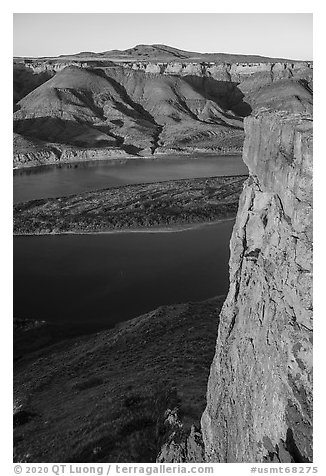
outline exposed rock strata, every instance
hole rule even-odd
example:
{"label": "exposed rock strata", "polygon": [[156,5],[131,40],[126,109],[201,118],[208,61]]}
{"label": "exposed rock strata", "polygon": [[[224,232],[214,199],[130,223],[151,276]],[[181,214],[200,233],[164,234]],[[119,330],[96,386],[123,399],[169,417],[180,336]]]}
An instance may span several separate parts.
{"label": "exposed rock strata", "polygon": [[14,133],[14,146],[15,152],[13,156],[13,165],[14,169],[18,169],[44,165],[77,162],[85,162],[95,160],[126,160],[126,158],[133,158],[133,156],[120,149],[116,148],[105,149],[101,148],[93,148],[71,147],[57,143],[46,143],[40,140],[24,138],[22,135]]}
{"label": "exposed rock strata", "polygon": [[[82,148],[90,151],[97,149],[105,155],[133,155],[145,156],[176,153],[211,152],[218,154],[241,152],[244,138],[243,129],[243,118],[249,115],[253,109],[261,107],[281,108],[290,112],[310,112],[312,108],[312,62],[273,63],[264,62],[256,63],[190,62],[128,61],[116,63],[102,59],[85,61],[75,58],[70,60],[30,60],[14,65],[14,98],[15,104],[14,131],[31,142],[38,141],[39,152],[35,158],[22,144],[14,146],[14,167],[45,163],[67,162],[71,160],[71,149],[75,150],[74,161],[83,160],[86,153],[91,160],[95,153],[82,152]],[[53,149],[53,145],[63,152],[58,154]]]}
{"label": "exposed rock strata", "polygon": [[221,313],[216,352],[209,377],[207,406],[202,418],[202,429],[207,461],[214,462],[312,462],[312,116],[307,114],[292,114],[262,110],[245,120],[246,137],[243,156],[251,174],[241,196],[237,218],[231,241],[230,276],[230,289]]}
{"label": "exposed rock strata", "polygon": [[[300,70],[300,76],[305,69],[308,76],[312,74],[313,63],[309,61],[281,63],[283,62],[239,63],[207,62],[182,62],[172,61],[168,62],[146,61],[126,61],[119,64],[128,69],[139,70],[143,71],[147,73],[184,76],[193,75],[211,77],[218,80],[240,82],[245,78],[256,73],[269,73],[275,79],[294,77]],[[47,60],[43,61],[30,59],[21,64],[36,73],[47,71],[57,72],[68,66],[75,66],[83,68],[90,68],[99,67],[103,68],[113,66],[113,62],[103,60],[93,61],[79,61],[75,60],[57,61],[51,61]]]}
{"label": "exposed rock strata", "polygon": [[205,76],[224,81],[240,82],[244,79],[256,73],[268,73],[273,76],[273,79],[287,78],[295,76],[298,71],[306,70],[306,74],[311,74],[312,68],[312,62],[284,63],[229,63],[201,62],[188,63],[176,62],[163,63],[147,62],[133,62],[127,63],[123,63],[124,68],[131,68],[135,70],[141,70],[150,73],[185,76],[190,75]]}

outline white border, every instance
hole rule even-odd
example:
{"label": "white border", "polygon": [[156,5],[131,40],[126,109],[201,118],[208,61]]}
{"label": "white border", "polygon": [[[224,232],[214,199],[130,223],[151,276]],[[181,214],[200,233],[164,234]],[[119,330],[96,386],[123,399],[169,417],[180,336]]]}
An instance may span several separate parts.
{"label": "white border", "polygon": [[[324,103],[326,75],[324,69],[325,17],[321,2],[275,0],[266,4],[256,1],[218,3],[214,1],[204,2],[176,2],[172,0],[161,2],[152,2],[140,0],[136,2],[127,1],[111,2],[97,0],[95,9],[94,2],[83,3],[59,0],[50,3],[33,0],[29,1],[15,1],[2,6],[1,23],[1,112],[1,135],[2,139],[1,172],[1,247],[2,254],[0,279],[2,328],[1,357],[1,376],[2,386],[1,397],[2,423],[1,446],[3,474],[13,474],[12,455],[12,366],[11,362],[12,330],[12,215],[11,207],[12,191],[12,62],[12,13],[36,12],[53,13],[134,13],[186,13],[314,13],[314,78],[315,102],[314,155],[315,159],[314,172],[314,232],[315,250],[314,261],[315,265],[314,296],[315,311],[314,316],[315,325],[314,364],[315,383],[314,388],[314,466],[319,466],[319,474],[326,474],[326,468],[324,452],[325,392],[324,348],[325,330],[325,284],[325,246],[324,242],[325,232],[325,153],[322,147],[322,140],[325,110]],[[218,464],[214,474],[247,474],[251,465],[243,464]]]}

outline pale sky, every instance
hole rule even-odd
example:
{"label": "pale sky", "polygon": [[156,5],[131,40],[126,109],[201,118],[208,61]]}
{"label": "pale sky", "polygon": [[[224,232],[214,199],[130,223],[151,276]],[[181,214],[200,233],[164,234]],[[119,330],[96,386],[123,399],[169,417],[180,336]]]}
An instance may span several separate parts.
{"label": "pale sky", "polygon": [[85,13],[14,13],[14,56],[56,56],[62,54],[72,54],[84,51],[100,52],[115,49],[125,49],[140,44],[152,44],[159,43],[190,51],[245,54],[256,54],[266,56],[308,60],[312,60],[312,13],[236,13],[230,14],[222,13]]}

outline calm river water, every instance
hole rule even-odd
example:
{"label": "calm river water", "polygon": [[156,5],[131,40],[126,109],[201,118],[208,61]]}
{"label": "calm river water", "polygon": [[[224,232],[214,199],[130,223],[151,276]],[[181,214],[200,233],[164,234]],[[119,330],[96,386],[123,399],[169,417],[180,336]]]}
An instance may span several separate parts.
{"label": "calm river water", "polygon": [[[164,304],[203,300],[227,292],[228,278],[229,242],[234,221],[229,221],[185,231],[171,232],[125,232],[97,235],[75,235],[20,237],[14,237],[14,316],[45,320],[55,322],[94,322],[94,328],[113,325],[118,322],[134,317]],[[240,157],[214,157],[194,159],[133,160],[126,164],[112,164],[101,162],[87,166],[80,164],[76,166],[46,167],[16,172],[14,176],[14,198],[15,202],[44,197],[65,195],[93,189],[109,187],[121,184],[159,181],[182,178],[246,174],[247,170]]]}
{"label": "calm river water", "polygon": [[74,164],[66,164],[14,170],[14,203],[41,198],[62,196],[79,193],[86,191],[128,184],[145,183],[171,180],[175,179],[248,174],[247,169],[240,156],[225,156],[217,157],[208,156],[192,159],[183,157],[158,159],[132,159],[125,163],[119,163],[112,161],[98,161]]}
{"label": "calm river water", "polygon": [[14,316],[53,321],[93,321],[95,327],[103,322],[110,326],[120,321],[134,317],[164,304],[203,300],[216,295],[226,293],[228,286],[228,271],[229,243],[233,220],[196,229],[178,232],[160,232],[156,233],[142,232],[131,233],[125,232],[97,235],[70,235],[14,238]]}

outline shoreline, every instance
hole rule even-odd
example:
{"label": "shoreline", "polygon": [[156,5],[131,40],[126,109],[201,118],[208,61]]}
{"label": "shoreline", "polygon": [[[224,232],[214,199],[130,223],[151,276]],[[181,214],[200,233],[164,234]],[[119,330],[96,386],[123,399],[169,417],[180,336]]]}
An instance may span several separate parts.
{"label": "shoreline", "polygon": [[49,199],[35,200],[14,204],[14,223],[13,232],[14,236],[32,236],[131,233],[149,233],[178,232],[194,229],[235,218],[238,207],[238,199],[247,176],[213,177],[201,179],[184,179],[147,184],[135,184],[93,191],[71,196]]}
{"label": "shoreline", "polygon": [[93,164],[97,162],[101,163],[106,161],[108,162],[124,164],[127,162],[135,160],[143,160],[154,161],[163,159],[184,158],[195,160],[201,157],[196,156],[212,156],[217,158],[225,156],[242,156],[242,151],[228,151],[224,152],[218,151],[199,151],[185,152],[178,151],[174,153],[168,152],[167,153],[159,152],[153,155],[139,156],[134,155],[128,156],[118,156],[120,155],[84,160],[72,160],[51,162],[43,164],[37,164],[25,166],[13,166],[13,172],[25,171],[30,171],[36,168],[50,167],[73,166],[84,164],[84,165]]}
{"label": "shoreline", "polygon": [[80,231],[76,232],[72,231],[62,232],[40,233],[13,233],[13,237],[22,237],[45,236],[60,236],[73,235],[77,236],[82,235],[95,235],[108,234],[131,233],[176,233],[180,232],[189,231],[200,228],[204,228],[212,225],[216,225],[221,223],[235,220],[236,216],[230,218],[223,218],[216,220],[208,222],[196,223],[192,223],[181,225],[176,225],[172,227],[167,227],[165,226],[149,228],[150,227],[138,228],[135,229],[131,228],[115,229],[104,231]]}
{"label": "shoreline", "polygon": [[13,205],[16,206],[25,204],[29,202],[42,201],[51,201],[63,199],[67,199],[84,195],[96,193],[107,192],[118,189],[128,189],[140,187],[152,186],[156,184],[168,185],[170,183],[177,183],[181,182],[185,183],[188,181],[206,181],[212,179],[229,179],[248,178],[249,174],[240,173],[242,174],[222,175],[214,175],[199,177],[191,177],[171,179],[140,182],[130,183],[122,183],[103,188],[97,188],[71,194],[65,195],[60,195],[51,197],[32,198],[32,199],[15,202],[15,197],[13,200]]}

